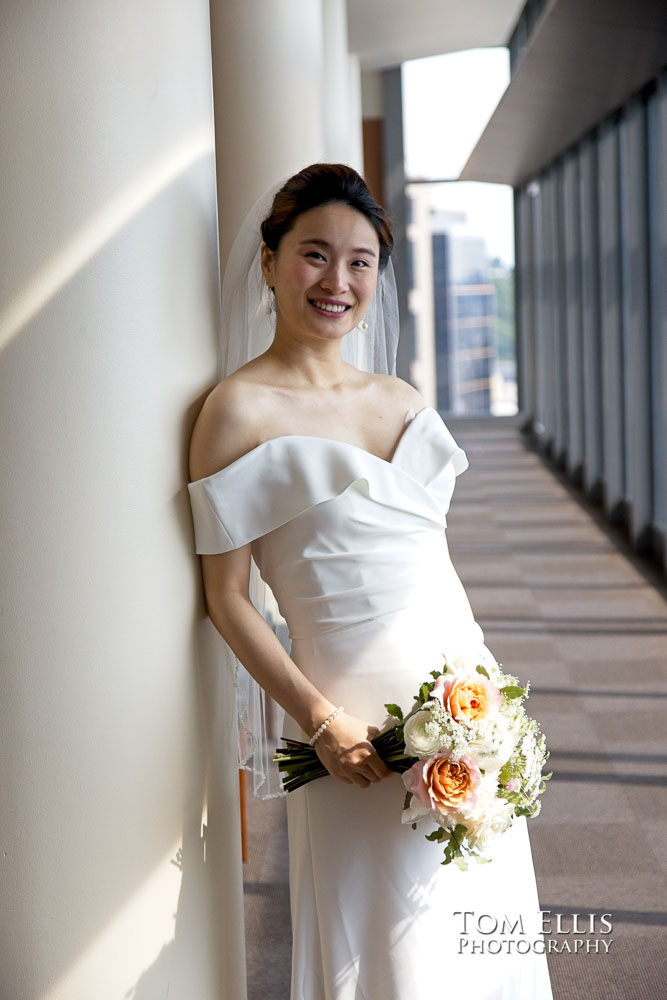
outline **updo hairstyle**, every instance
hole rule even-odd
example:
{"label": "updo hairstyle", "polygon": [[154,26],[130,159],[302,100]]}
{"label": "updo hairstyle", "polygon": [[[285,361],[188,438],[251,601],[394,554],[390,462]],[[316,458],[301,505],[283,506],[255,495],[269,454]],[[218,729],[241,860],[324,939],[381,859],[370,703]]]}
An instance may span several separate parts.
{"label": "updo hairstyle", "polygon": [[389,215],[373,198],[365,181],[355,170],[345,164],[317,163],[305,168],[290,178],[275,195],[270,213],[261,226],[261,234],[264,242],[271,251],[277,251],[282,238],[291,230],[299,216],[310,209],[329,203],[339,203],[348,205],[363,214],[375,229],[379,242],[379,271],[384,270],[394,245]]}

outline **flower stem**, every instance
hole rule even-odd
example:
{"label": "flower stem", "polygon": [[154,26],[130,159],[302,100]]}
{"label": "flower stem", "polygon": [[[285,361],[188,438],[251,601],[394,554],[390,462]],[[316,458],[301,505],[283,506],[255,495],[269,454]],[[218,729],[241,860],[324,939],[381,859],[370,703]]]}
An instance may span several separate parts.
{"label": "flower stem", "polygon": [[[277,749],[273,759],[283,774],[283,787],[288,793],[300,787],[329,773],[319,759],[315,749],[310,744],[282,737],[286,747]],[[401,773],[409,769],[415,759],[406,755],[404,742],[398,738],[395,726],[370,740],[381,758],[394,772]]]}

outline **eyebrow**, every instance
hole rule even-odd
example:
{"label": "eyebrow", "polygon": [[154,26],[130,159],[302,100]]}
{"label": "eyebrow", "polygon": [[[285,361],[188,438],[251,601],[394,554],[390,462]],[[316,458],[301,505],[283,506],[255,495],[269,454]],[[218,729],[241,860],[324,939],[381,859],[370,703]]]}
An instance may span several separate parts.
{"label": "eyebrow", "polygon": [[[299,246],[308,245],[314,245],[329,249],[331,248],[331,244],[324,240],[316,238],[311,238],[300,241]],[[372,257],[376,257],[378,255],[371,248],[365,247],[357,247],[352,250],[352,253],[356,254],[361,253],[366,254]]]}

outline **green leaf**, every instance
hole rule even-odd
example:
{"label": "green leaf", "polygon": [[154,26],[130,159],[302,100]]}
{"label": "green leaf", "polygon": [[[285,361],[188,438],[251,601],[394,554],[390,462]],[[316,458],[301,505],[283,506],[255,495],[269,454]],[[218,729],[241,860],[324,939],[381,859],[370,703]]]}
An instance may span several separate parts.
{"label": "green leaf", "polygon": [[498,782],[499,786],[503,786],[511,779],[512,775],[512,770],[511,761],[508,761],[502,768],[498,776]]}
{"label": "green leaf", "polygon": [[444,856],[445,860],[441,863],[445,865],[450,863],[456,859],[462,857],[462,853],[460,845],[453,834],[449,834],[449,842],[445,849]]}
{"label": "green leaf", "polygon": [[527,689],[516,685],[509,685],[500,689],[502,695],[506,696],[509,699],[515,699],[520,697],[524,697],[527,693]]}
{"label": "green leaf", "polygon": [[407,790],[406,795],[404,801],[403,809],[407,809],[409,806],[413,796],[413,793]]}
{"label": "green leaf", "polygon": [[403,713],[401,708],[397,704],[389,703],[384,706],[390,716],[396,718],[400,721],[403,721]]}
{"label": "green leaf", "polygon": [[435,683],[429,683],[425,682],[420,686],[419,699],[422,704],[428,700],[429,700],[431,691]]}
{"label": "green leaf", "polygon": [[480,665],[476,665],[476,671],[490,680],[490,677],[487,671],[484,666]]}

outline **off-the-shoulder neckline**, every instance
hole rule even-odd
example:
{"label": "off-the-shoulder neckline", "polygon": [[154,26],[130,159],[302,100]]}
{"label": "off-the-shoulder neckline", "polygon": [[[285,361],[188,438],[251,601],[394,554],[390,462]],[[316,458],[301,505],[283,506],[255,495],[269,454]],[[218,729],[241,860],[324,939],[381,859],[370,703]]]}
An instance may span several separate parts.
{"label": "off-the-shoulder neckline", "polygon": [[422,414],[428,411],[437,414],[436,410],[429,406],[424,406],[406,423],[398,439],[390,459],[385,459],[366,449],[343,440],[317,435],[296,434],[280,435],[267,439],[254,447],[235,460],[209,476],[198,480],[192,481],[190,485],[206,482],[226,473],[267,446],[277,442],[306,440],[311,441],[320,441],[326,444],[349,448],[361,453],[365,456],[386,466],[393,466],[403,442],[411,428]]}

